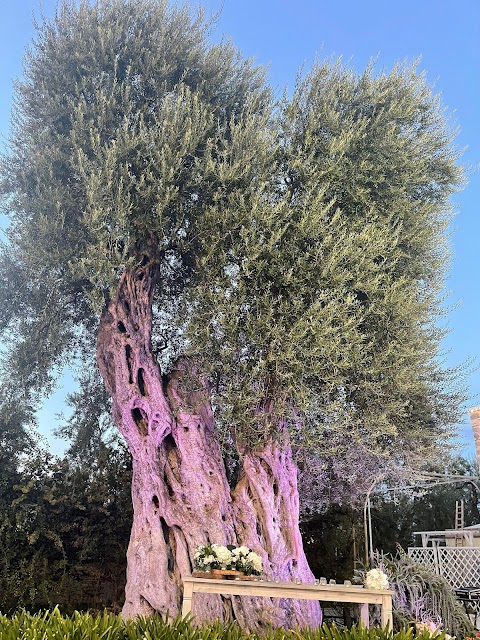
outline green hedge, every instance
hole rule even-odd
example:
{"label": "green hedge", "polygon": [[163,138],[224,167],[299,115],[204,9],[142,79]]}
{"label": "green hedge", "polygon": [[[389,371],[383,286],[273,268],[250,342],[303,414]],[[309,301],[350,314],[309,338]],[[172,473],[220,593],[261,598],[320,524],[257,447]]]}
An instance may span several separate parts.
{"label": "green hedge", "polygon": [[[20,612],[11,617],[0,615],[0,640],[248,640],[258,640],[260,635],[244,633],[236,624],[224,626],[218,622],[209,626],[195,627],[187,620],[177,619],[169,623],[157,616],[125,622],[118,616],[107,613],[96,615],[75,612],[72,616],[62,616],[57,608],[44,614],[32,614],[25,612]],[[261,640],[411,640],[412,634],[411,629],[393,633],[377,629],[354,628],[341,630],[334,626],[328,627],[324,625],[316,630],[288,631],[280,629],[267,629],[261,635]],[[429,634],[421,634],[416,640],[429,640]],[[438,640],[443,640],[443,636],[438,636]]]}

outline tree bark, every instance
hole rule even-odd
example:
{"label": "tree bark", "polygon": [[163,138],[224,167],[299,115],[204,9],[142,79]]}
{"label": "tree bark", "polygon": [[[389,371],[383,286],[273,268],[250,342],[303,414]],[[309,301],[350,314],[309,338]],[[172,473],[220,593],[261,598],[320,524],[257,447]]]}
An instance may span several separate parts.
{"label": "tree bark", "polygon": [[[297,467],[293,459],[290,445],[287,440],[283,445],[271,442],[259,450],[246,452],[243,457],[243,466],[239,481],[233,493],[236,511],[237,535],[249,547],[263,550],[262,557],[265,573],[272,580],[287,581],[314,582],[314,577],[309,567],[304,551],[299,526],[299,503],[297,479]],[[312,601],[281,599],[269,604],[269,622],[275,626],[294,627],[317,626],[321,624],[322,616],[318,602]]]}
{"label": "tree bark", "polygon": [[[182,577],[191,574],[193,556],[197,545],[212,542],[227,544],[234,542],[231,501],[223,461],[213,433],[213,415],[207,402],[199,403],[195,393],[186,401],[201,408],[188,414],[179,405],[178,384],[183,372],[174,372],[167,391],[151,347],[152,310],[151,301],[155,284],[155,266],[147,263],[144,267],[122,274],[115,298],[107,306],[101,318],[97,344],[97,359],[101,374],[112,397],[113,416],[117,426],[125,438],[133,459],[132,497],[134,512],[132,531],[127,554],[127,580],[123,616],[147,615],[155,611],[174,616],[178,614],[182,593]],[[196,615],[202,619],[223,616],[222,600],[217,595],[196,599]]]}
{"label": "tree bark", "polygon": [[[97,344],[97,360],[100,371],[112,399],[113,417],[129,448],[133,459],[132,497],[134,512],[132,531],[127,554],[127,580],[123,616],[150,615],[154,610],[175,617],[180,611],[183,577],[192,574],[194,552],[198,545],[215,542],[221,544],[246,544],[263,555],[267,574],[285,579],[294,577],[311,578],[302,548],[298,525],[298,498],[296,494],[296,473],[289,449],[283,453],[271,444],[260,454],[246,454],[244,461],[244,472],[232,499],[220,450],[214,431],[214,422],[206,382],[196,369],[194,361],[183,360],[165,381],[162,376],[151,346],[152,301],[157,267],[146,259],[143,266],[125,272],[120,278],[115,297],[107,304],[100,321]],[[279,607],[264,599],[196,595],[193,613],[197,621],[237,619],[244,628],[251,629],[270,623],[288,626],[307,624],[313,626],[319,622],[319,608],[304,602],[298,605],[289,601],[281,602]]]}

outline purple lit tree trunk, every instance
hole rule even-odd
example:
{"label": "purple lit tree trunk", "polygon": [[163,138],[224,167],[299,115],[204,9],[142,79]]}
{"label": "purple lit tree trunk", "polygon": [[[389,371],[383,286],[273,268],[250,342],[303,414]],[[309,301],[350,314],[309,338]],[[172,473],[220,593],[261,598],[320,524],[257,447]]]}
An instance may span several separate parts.
{"label": "purple lit tree trunk", "polygon": [[[143,268],[123,274],[119,283],[116,297],[108,305],[101,318],[97,346],[98,365],[112,399],[113,416],[117,426],[125,438],[133,458],[132,498],[134,510],[134,518],[127,556],[127,574],[126,599],[123,612],[126,617],[149,614],[155,610],[175,616],[178,612],[182,591],[182,577],[191,574],[193,553],[197,545],[211,541],[227,544],[234,540],[229,489],[221,456],[213,435],[213,421],[211,412],[204,401],[198,414],[187,415],[178,405],[177,390],[179,374],[173,376],[166,394],[158,365],[152,354],[151,343],[152,312],[151,299],[155,283],[155,265],[148,264]],[[204,611],[199,612],[202,617],[223,617],[220,597],[203,598]]]}
{"label": "purple lit tree trunk", "polygon": [[[147,260],[145,266],[123,273],[115,297],[108,303],[101,317],[97,345],[97,359],[100,371],[111,396],[115,423],[125,438],[133,459],[132,495],[134,518],[128,552],[126,599],[123,611],[125,617],[151,614],[154,610],[176,616],[180,608],[183,577],[191,574],[195,547],[212,541],[222,544],[247,544],[263,555],[267,573],[285,580],[296,576],[306,579],[312,577],[304,556],[298,526],[298,495],[296,491],[296,471],[289,448],[282,452],[272,444],[259,453],[245,454],[243,474],[232,498],[219,446],[215,438],[213,417],[206,384],[191,360],[181,361],[165,385],[151,347],[152,310],[151,305],[157,266]],[[197,620],[228,619],[233,615],[246,628],[254,628],[264,623],[314,626],[320,622],[320,608],[308,602],[281,603],[281,609],[266,599],[196,596],[194,614]]]}
{"label": "purple lit tree trunk", "polygon": [[[263,549],[262,557],[265,571],[272,580],[313,582],[314,577],[310,569],[304,551],[299,526],[299,505],[297,481],[297,467],[293,459],[290,445],[286,442],[281,445],[270,441],[262,449],[246,453],[243,457],[243,467],[239,481],[233,493],[237,515],[237,535],[248,546],[255,549]],[[268,621],[275,626],[316,626],[321,624],[322,616],[318,602],[286,599],[273,601],[265,612]]]}

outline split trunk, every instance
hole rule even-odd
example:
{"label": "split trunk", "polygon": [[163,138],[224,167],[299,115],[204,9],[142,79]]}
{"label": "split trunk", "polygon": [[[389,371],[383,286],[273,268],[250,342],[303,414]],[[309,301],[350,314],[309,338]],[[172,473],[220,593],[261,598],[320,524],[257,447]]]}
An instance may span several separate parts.
{"label": "split trunk", "polygon": [[[112,399],[113,417],[129,448],[133,459],[132,495],[134,518],[127,556],[127,578],[124,616],[148,615],[155,611],[174,616],[179,613],[182,595],[182,578],[191,574],[196,546],[208,543],[248,545],[262,556],[266,574],[275,580],[314,580],[304,554],[298,524],[298,499],[296,469],[289,447],[267,443],[261,451],[249,452],[243,456],[243,466],[237,486],[232,492],[227,481],[224,464],[216,438],[206,382],[191,360],[180,361],[167,380],[163,378],[151,349],[152,305],[156,274],[156,266],[145,259],[146,265],[122,274],[114,298],[106,305],[100,321],[97,346],[97,359],[100,371]],[[269,624],[287,626],[316,626],[322,621],[318,603],[299,601],[196,595],[193,614],[198,621],[237,619],[246,630]]]}

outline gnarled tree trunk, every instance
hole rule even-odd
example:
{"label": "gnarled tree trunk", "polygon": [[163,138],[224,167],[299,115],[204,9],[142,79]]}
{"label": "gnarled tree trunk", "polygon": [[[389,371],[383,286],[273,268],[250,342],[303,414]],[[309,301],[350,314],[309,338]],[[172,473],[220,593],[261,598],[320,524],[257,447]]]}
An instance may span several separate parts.
{"label": "gnarled tree trunk", "polygon": [[[182,577],[191,574],[193,554],[197,545],[208,542],[231,543],[236,538],[232,526],[231,501],[222,458],[213,434],[213,418],[207,404],[203,403],[198,413],[187,414],[179,407],[176,389],[178,376],[173,376],[167,394],[158,365],[151,352],[151,300],[155,283],[155,266],[148,264],[141,268],[124,273],[120,280],[115,298],[110,302],[102,315],[97,342],[97,359],[101,373],[112,399],[113,416],[117,426],[125,438],[133,459],[132,497],[134,510],[134,518],[127,556],[127,574],[126,597],[123,613],[126,617],[150,614],[153,610],[178,615],[182,592]],[[198,617],[223,617],[223,610],[220,597],[203,598]]]}
{"label": "gnarled tree trunk", "polygon": [[[233,493],[236,511],[237,534],[250,548],[263,549],[262,558],[266,574],[273,580],[288,581],[314,582],[314,577],[310,569],[304,551],[299,526],[299,507],[297,477],[297,467],[293,459],[290,445],[286,442],[282,445],[271,442],[259,449],[245,453],[243,457],[243,466],[239,481]],[[321,624],[322,616],[318,602],[286,599],[274,601],[270,606],[271,623],[277,626],[316,626]]]}
{"label": "gnarled tree trunk", "polygon": [[[191,574],[195,550],[198,545],[213,542],[221,544],[247,544],[263,555],[267,573],[286,579],[290,577],[311,577],[304,557],[298,529],[298,509],[292,462],[289,452],[283,454],[270,444],[260,456],[253,454],[245,456],[244,473],[232,499],[220,450],[214,434],[214,423],[205,382],[191,361],[182,361],[165,384],[151,348],[152,300],[156,275],[156,266],[145,259],[145,264],[122,275],[114,298],[108,303],[101,317],[97,345],[97,362],[111,398],[115,423],[125,438],[133,459],[132,495],[134,518],[127,556],[127,582],[123,616],[147,615],[154,611],[173,616],[179,614],[182,592],[182,578]],[[266,599],[195,596],[194,613],[197,620],[228,619],[233,615],[247,629],[271,622],[291,626],[297,624],[316,625],[319,621],[319,608],[304,602],[298,606],[282,603],[285,610],[281,611]],[[255,485],[256,481],[263,482],[268,474],[268,483],[261,487]]]}

